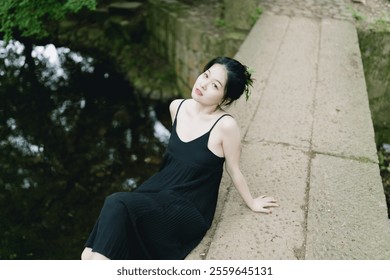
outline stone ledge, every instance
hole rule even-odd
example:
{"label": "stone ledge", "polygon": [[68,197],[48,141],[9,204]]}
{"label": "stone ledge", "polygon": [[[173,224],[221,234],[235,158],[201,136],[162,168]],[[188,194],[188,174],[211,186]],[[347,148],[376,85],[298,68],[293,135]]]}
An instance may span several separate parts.
{"label": "stone ledge", "polygon": [[[254,96],[251,104],[241,100],[231,110],[243,129],[242,169],[254,195],[268,194],[276,196],[281,206],[270,216],[252,212],[247,208],[227,177],[223,181],[215,219],[212,228],[197,249],[187,259],[390,259],[390,230],[383,190],[379,175],[379,168],[375,161],[375,144],[367,97],[355,30],[348,21],[330,20],[320,20],[264,15],[252,30],[237,54],[237,58],[243,62],[258,67],[255,77],[261,81],[253,89],[258,95]],[[313,67],[316,74],[308,76],[314,80],[316,93],[293,86],[300,82],[309,86],[314,82],[292,79],[297,75],[287,75],[292,71],[298,71],[306,67]],[[359,123],[355,124],[356,119],[347,115],[333,123],[330,113],[341,107],[349,108],[352,116],[359,115]],[[298,39],[302,33],[314,35],[318,43],[302,42]],[[287,116],[293,118],[295,111],[304,113],[302,119],[311,121],[295,124]],[[279,118],[289,120],[278,130],[272,129]],[[333,145],[323,145],[321,135],[332,141]],[[294,67],[284,68],[286,58],[292,60]],[[302,51],[299,47],[301,43],[315,52]],[[283,94],[295,96],[284,104]],[[312,95],[310,102],[294,101]],[[265,114],[272,117],[270,122],[258,117]],[[305,54],[315,60],[308,64]],[[278,86],[286,89],[274,94]],[[297,141],[303,134],[307,141]],[[312,73],[311,69],[305,69],[306,73]],[[280,36],[267,36],[272,33]],[[341,134],[336,130],[344,130]],[[292,101],[294,106],[288,106]]]}

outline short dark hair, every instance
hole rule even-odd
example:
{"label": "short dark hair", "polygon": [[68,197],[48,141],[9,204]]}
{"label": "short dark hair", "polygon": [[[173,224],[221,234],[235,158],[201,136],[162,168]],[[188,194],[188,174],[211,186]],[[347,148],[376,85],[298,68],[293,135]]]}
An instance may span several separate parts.
{"label": "short dark hair", "polygon": [[240,98],[243,93],[245,92],[247,99],[249,95],[249,86],[251,86],[253,82],[251,77],[251,73],[248,71],[248,67],[242,64],[238,61],[232,58],[226,57],[216,57],[207,63],[204,68],[204,72],[211,68],[215,64],[220,64],[224,66],[227,70],[227,81],[225,87],[225,92],[222,101],[221,105],[228,106],[236,100]]}

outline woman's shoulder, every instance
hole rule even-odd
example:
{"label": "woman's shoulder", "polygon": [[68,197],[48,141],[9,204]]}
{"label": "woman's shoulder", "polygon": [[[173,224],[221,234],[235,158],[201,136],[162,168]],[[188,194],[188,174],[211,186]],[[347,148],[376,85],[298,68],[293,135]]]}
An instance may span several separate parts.
{"label": "woman's shoulder", "polygon": [[176,115],[176,113],[180,105],[185,99],[176,99],[172,101],[171,102],[169,106],[169,108],[172,120],[174,120],[174,118]]}
{"label": "woman's shoulder", "polygon": [[236,133],[240,131],[239,125],[238,124],[234,117],[232,115],[228,113],[224,113],[221,117],[223,117],[219,120],[221,129],[225,134]]}
{"label": "woman's shoulder", "polygon": [[173,109],[177,109],[181,102],[185,100],[186,99],[175,99],[173,100],[172,100],[169,106],[170,110]]}

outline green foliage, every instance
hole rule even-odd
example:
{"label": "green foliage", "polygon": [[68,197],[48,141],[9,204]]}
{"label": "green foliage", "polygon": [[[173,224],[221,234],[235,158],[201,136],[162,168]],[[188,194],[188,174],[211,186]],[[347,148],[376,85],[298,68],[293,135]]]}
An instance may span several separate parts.
{"label": "green foliage", "polygon": [[352,10],[352,15],[355,20],[360,21],[364,20],[364,18],[358,11]]}
{"label": "green foliage", "polygon": [[363,21],[365,19],[363,15],[358,11],[353,8],[352,6],[348,6],[348,10],[349,10],[354,20],[355,19],[357,21]]}
{"label": "green foliage", "polygon": [[4,34],[4,40],[9,41],[16,32],[23,36],[41,38],[47,35],[47,29],[52,21],[57,21],[61,19],[69,13],[75,13],[79,11],[83,8],[94,9],[96,6],[96,0],[15,0],[0,0],[0,32]]}
{"label": "green foliage", "polygon": [[262,8],[258,7],[251,13],[251,23],[252,25],[256,23],[260,16],[263,12]]}
{"label": "green foliage", "polygon": [[370,25],[371,29],[378,30],[376,31],[389,32],[390,30],[390,20],[386,18],[387,19],[382,18],[378,18],[374,23]]}
{"label": "green foliage", "polygon": [[225,27],[226,25],[226,23],[224,19],[218,18],[215,20],[215,25],[219,28]]}

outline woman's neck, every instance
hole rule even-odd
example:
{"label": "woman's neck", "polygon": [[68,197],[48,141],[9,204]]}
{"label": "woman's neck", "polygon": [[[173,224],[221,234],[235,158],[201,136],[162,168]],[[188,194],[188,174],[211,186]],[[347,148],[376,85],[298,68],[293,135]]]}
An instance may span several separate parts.
{"label": "woman's neck", "polygon": [[206,105],[202,104],[197,101],[193,100],[194,102],[194,112],[198,115],[208,116],[213,115],[217,112],[222,110],[219,105]]}

